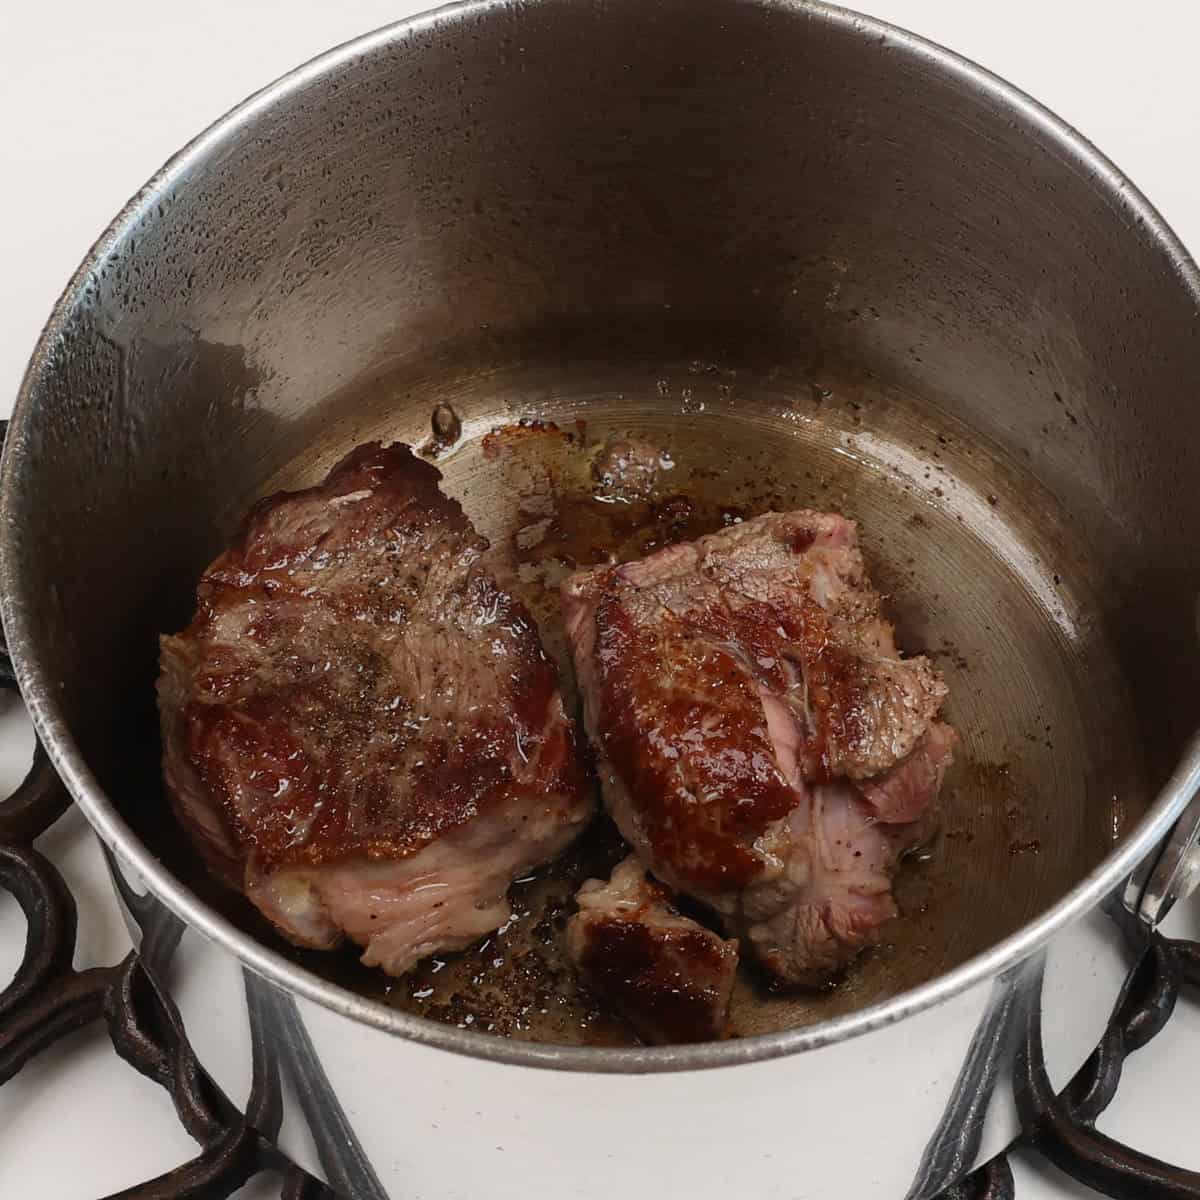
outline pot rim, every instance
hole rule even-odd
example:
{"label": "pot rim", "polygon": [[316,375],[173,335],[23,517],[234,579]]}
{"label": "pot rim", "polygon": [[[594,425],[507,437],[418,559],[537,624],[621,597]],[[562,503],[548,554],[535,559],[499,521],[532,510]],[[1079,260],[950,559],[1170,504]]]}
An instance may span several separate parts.
{"label": "pot rim", "polygon": [[[186,180],[189,170],[275,105],[339,67],[432,28],[453,29],[472,16],[493,9],[522,7],[520,0],[462,0],[379,28],[319,55],[248,97],[180,150],[131,199],[86,256],[55,305],[24,373],[0,463],[0,612],[18,680],[37,733],[60,777],[102,841],[140,876],[152,894],[189,925],[236,956],[249,969],[274,984],[344,1016],[423,1045],[504,1064],[604,1073],[640,1073],[691,1070],[751,1063],[815,1049],[887,1026],[945,1001],[997,975],[1039,950],[1060,930],[1100,904],[1166,834],[1190,797],[1178,788],[1162,793],[1127,839],[1050,909],[989,949],[919,987],[849,1015],[799,1029],[701,1045],[610,1049],[521,1042],[453,1027],[396,1010],[326,980],[266,946],[209,907],[167,869],[128,826],[94,776],[67,729],[58,697],[59,685],[48,676],[34,654],[31,617],[41,598],[25,595],[21,584],[16,467],[36,415],[35,391],[86,279],[169,188]],[[1088,185],[1102,188],[1166,257],[1200,310],[1200,271],[1167,223],[1130,181],[1084,137],[1024,92],[966,58],[889,23],[817,0],[728,0],[795,12],[865,39],[882,41],[989,101],[1074,164]]]}

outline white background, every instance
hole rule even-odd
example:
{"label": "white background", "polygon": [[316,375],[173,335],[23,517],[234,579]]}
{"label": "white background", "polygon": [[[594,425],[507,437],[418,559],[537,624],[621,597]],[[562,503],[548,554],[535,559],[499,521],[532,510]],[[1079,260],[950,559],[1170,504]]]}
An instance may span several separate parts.
{"label": "white background", "polygon": [[[427,6],[402,0],[207,0],[198,3],[0,0],[0,413],[7,413],[41,325],[62,287],[93,240],[127,199],[173,151],[247,94],[309,57],[341,41]],[[932,38],[984,64],[1043,101],[1091,139],[1134,179],[1189,246],[1200,252],[1200,91],[1195,82],[1196,48],[1200,43],[1200,6],[1192,0],[1005,0],[859,0],[858,7]],[[174,1166],[194,1152],[161,1092],[115,1059],[101,1035],[84,1031],[46,1053],[0,1092],[0,1196],[62,1200],[101,1196]],[[1163,1157],[1200,1169],[1200,1143],[1194,1134],[1194,1074],[1200,1059],[1200,1012],[1188,1003],[1160,1039],[1134,1059],[1102,1129]],[[42,842],[66,873],[81,906],[78,965],[113,962],[128,948],[86,825],[72,812]],[[1061,1200],[1090,1194],[1025,1154],[1016,1160],[1019,1200]],[[0,713],[0,788],[18,779],[31,743],[18,710]],[[0,895],[0,980],[6,979],[20,958],[24,927],[14,902]],[[242,1200],[278,1194],[260,1181],[239,1194]],[[1197,924],[1194,908],[1173,922]]]}

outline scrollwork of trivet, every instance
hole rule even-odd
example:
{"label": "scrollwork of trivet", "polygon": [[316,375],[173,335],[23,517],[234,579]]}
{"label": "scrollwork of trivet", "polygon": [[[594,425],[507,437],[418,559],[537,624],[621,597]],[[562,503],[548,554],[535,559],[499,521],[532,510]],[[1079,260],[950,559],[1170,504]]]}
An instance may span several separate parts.
{"label": "scrollwork of trivet", "polygon": [[[245,1115],[238,1112],[207,1078],[191,1050],[172,1000],[157,989],[133,952],[114,966],[77,971],[72,967],[78,918],[74,901],[59,872],[31,843],[63,813],[69,800],[40,746],[28,775],[16,792],[0,804],[0,885],[20,903],[28,923],[26,952],[11,983],[0,995],[0,1085],[8,1080],[39,1052],[68,1033],[94,1021],[103,1021],[116,1052],[130,1065],[168,1091],[182,1125],[201,1147],[198,1156],[170,1172],[116,1194],[123,1200],[215,1200],[229,1196],[253,1176],[267,1170],[282,1174],[282,1200],[331,1200],[333,1192],[286,1159],[271,1143],[282,1116],[278,1071],[258,1045],[253,1047],[252,1088]],[[8,656],[0,649],[0,687],[15,688]]]}
{"label": "scrollwork of trivet", "polygon": [[[202,1148],[196,1157],[170,1172],[116,1194],[121,1200],[222,1200],[262,1171],[282,1174],[281,1200],[333,1200],[334,1192],[288,1160],[272,1143],[282,1117],[279,1072],[260,1044],[253,1044],[252,1090],[245,1114],[239,1113],[205,1075],[189,1046],[173,1001],[160,992],[133,952],[114,966],[77,971],[72,967],[77,924],[75,903],[59,872],[31,843],[64,812],[70,801],[40,746],[28,776],[13,795],[0,803],[0,885],[20,903],[28,922],[26,952],[11,983],[0,995],[0,1085],[42,1050],[75,1029],[101,1019],[119,1056],[168,1091],[183,1126]],[[1129,975],[1100,1045],[1061,1095],[1050,1087],[1042,1049],[1039,1005],[1031,1005],[1013,1079],[1029,1143],[1071,1176],[1118,1200],[1200,1200],[1200,1174],[1177,1168],[1119,1144],[1093,1127],[1115,1094],[1127,1055],[1148,1043],[1169,1020],[1183,985],[1200,986],[1200,945],[1155,936]],[[944,1193],[942,1200],[1013,1200],[1015,1183],[1003,1156]],[[16,689],[10,662],[0,646],[0,688]]]}
{"label": "scrollwork of trivet", "polygon": [[1156,932],[1125,982],[1101,1042],[1062,1093],[1055,1093],[1049,1082],[1043,1053],[1040,1008],[1033,1006],[1016,1063],[1015,1089],[1028,1142],[1066,1173],[1099,1192],[1119,1200],[1196,1200],[1200,1195],[1200,1173],[1179,1168],[1131,1148],[1094,1129],[1096,1121],[1115,1096],[1127,1056],[1147,1044],[1167,1025],[1184,986],[1200,987],[1200,944],[1166,938]]}

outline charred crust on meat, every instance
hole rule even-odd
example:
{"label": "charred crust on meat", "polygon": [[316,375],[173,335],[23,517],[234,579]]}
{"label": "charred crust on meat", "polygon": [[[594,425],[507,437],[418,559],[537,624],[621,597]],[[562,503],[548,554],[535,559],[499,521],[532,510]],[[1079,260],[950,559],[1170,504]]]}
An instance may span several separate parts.
{"label": "charred crust on meat", "polygon": [[576,896],[580,911],[567,923],[567,948],[586,987],[622,1016],[644,1040],[655,1042],[691,1042],[712,1040],[723,1035],[738,958],[738,942],[726,940],[679,911],[665,885],[648,875],[634,855],[617,865],[608,881],[592,879],[584,883]]}

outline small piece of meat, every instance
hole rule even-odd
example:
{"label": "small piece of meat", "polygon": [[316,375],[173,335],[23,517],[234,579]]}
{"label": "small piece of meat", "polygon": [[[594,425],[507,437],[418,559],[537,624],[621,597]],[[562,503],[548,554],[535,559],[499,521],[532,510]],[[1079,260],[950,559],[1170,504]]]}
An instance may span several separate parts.
{"label": "small piece of meat", "polygon": [[211,867],[248,897],[292,942],[329,949],[347,936],[364,948],[363,960],[398,975],[433,951],[462,948],[508,919],[507,888],[515,876],[554,857],[580,831],[592,812],[574,727],[564,712],[556,675],[526,609],[498,584],[484,559],[487,543],[474,532],[458,504],[439,491],[440,472],[401,445],[366,444],[353,452],[316,488],[269,497],[252,510],[233,544],[201,577],[195,619],[181,635],[162,638],[159,692],[165,782],[177,814]]}
{"label": "small piece of meat", "polygon": [[602,494],[610,498],[629,501],[644,499],[652,494],[661,472],[672,465],[670,457],[652,444],[611,433],[592,465],[592,474]]}
{"label": "small piece of meat", "polygon": [[595,743],[607,806],[623,834],[658,878],[711,906],[767,967],[785,982],[819,983],[851,960],[895,913],[890,877],[900,856],[928,834],[933,808],[957,735],[936,719],[947,689],[926,658],[901,659],[862,560],[855,526],[841,515],[804,511],[762,516],[634,563],[579,572],[563,584],[564,611],[590,735]]}
{"label": "small piece of meat", "polygon": [[936,797],[940,791],[946,770],[952,761],[957,735],[947,724],[935,722],[909,755],[894,767],[878,776],[858,781],[858,789],[878,820],[891,824],[902,824],[920,820],[928,810],[931,796]]}
{"label": "small piece of meat", "polygon": [[644,1040],[660,1044],[714,1040],[723,1033],[738,961],[738,942],[728,941],[677,911],[666,888],[648,877],[638,857],[632,855],[616,867],[609,881],[588,879],[577,892],[578,913],[569,920],[566,931],[567,949],[585,985],[623,1017]]}

